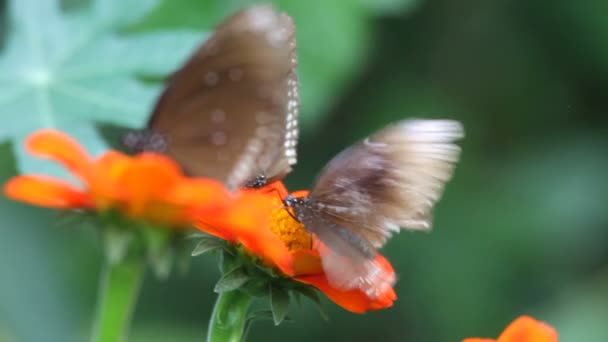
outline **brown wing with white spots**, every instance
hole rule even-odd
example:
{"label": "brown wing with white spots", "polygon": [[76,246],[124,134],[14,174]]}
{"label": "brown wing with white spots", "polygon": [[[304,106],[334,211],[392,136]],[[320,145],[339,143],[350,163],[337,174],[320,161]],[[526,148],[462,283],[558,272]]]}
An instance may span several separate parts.
{"label": "brown wing with white spots", "polygon": [[296,164],[296,146],[298,134],[298,82],[296,74],[295,31],[292,19],[285,14],[278,14],[271,6],[259,5],[244,10],[229,18],[217,27],[215,32],[172,78],[156,107],[149,123],[149,128],[166,139],[167,153],[177,160],[189,175],[211,177],[223,181],[230,189],[235,189],[252,179],[262,175],[271,180],[281,178],[291,170],[291,165]]}
{"label": "brown wing with white spots", "polygon": [[327,164],[313,187],[305,209],[311,218],[303,225],[310,231],[316,234],[327,247],[321,254],[324,269],[331,283],[342,288],[359,288],[371,296],[394,283],[394,275],[385,272],[375,261],[376,248],[380,248],[393,233],[399,231],[401,227],[413,229],[431,229],[431,210],[441,196],[446,183],[451,177],[461,149],[454,142],[464,136],[463,128],[459,122],[448,120],[406,120],[387,127],[344,151]]}

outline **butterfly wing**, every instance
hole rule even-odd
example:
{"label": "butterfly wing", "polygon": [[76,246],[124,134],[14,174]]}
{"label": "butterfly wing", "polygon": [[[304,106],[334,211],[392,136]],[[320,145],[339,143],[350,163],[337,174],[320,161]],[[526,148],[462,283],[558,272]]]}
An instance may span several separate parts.
{"label": "butterfly wing", "polygon": [[345,289],[359,289],[372,298],[376,298],[382,295],[387,289],[391,288],[395,281],[395,276],[393,272],[387,272],[376,259],[376,251],[370,243],[360,236],[338,225],[324,216],[323,212],[315,208],[316,203],[312,202],[310,207],[297,207],[304,226],[309,231],[315,234],[321,242],[317,246],[326,275],[333,287]]}
{"label": "butterfly wing", "polygon": [[373,263],[376,248],[381,247],[391,235],[402,227],[413,229],[430,229],[432,207],[441,197],[445,184],[451,177],[461,149],[453,142],[463,137],[464,132],[460,123],[449,120],[406,120],[387,127],[341,153],[329,162],[318,178],[310,194],[310,200],[316,214],[315,224],[304,225],[318,236],[328,249],[321,253],[324,267],[330,281],[344,288],[358,287],[367,291],[373,289],[375,285],[384,284],[391,275],[385,274]]}
{"label": "butterfly wing", "polygon": [[285,14],[278,14],[271,6],[259,5],[244,10],[229,18],[217,27],[215,32],[173,76],[157,104],[148,125],[149,129],[163,137],[166,142],[166,152],[179,162],[188,174],[215,178],[224,182],[229,188],[234,189],[261,175],[273,180],[283,177],[296,162],[296,146],[298,131],[298,82],[296,74],[295,31],[292,19]]}

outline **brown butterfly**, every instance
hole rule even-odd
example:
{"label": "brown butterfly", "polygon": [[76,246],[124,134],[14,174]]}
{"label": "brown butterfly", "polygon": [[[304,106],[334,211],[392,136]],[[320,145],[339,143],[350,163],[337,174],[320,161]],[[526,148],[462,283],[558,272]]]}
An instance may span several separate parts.
{"label": "brown butterfly", "polygon": [[231,190],[244,186],[258,186],[284,177],[296,162],[296,147],[298,135],[298,125],[299,93],[296,73],[295,30],[292,19],[285,14],[276,12],[270,5],[258,5],[243,10],[227,19],[217,27],[212,35],[171,78],[164,92],[158,101],[145,130],[128,134],[124,140],[126,146],[136,151],[151,150],[166,153],[176,160],[189,175],[219,179]]}
{"label": "brown butterfly", "polygon": [[298,221],[302,222],[306,230],[316,235],[323,244],[320,249],[323,267],[332,285],[344,289],[360,289],[373,298],[395,282],[394,275],[385,273],[375,262],[376,250],[384,245],[393,233],[400,231],[401,227],[426,230],[431,228],[431,210],[442,194],[445,184],[451,177],[461,150],[454,142],[464,136],[463,128],[459,122],[448,120],[405,120],[387,127],[342,152],[331,160],[320,174],[307,197],[299,198],[288,195],[284,200],[285,205],[292,208]]}
{"label": "brown butterfly", "polygon": [[[146,130],[127,135],[125,144],[133,149],[162,151],[175,158],[190,175],[216,178],[232,189],[247,186],[260,186],[270,181],[282,179],[296,162],[296,148],[298,133],[298,84],[296,75],[295,32],[292,20],[285,14],[279,14],[270,6],[260,5],[243,10],[220,24],[214,33],[172,78],[157,104]],[[372,296],[395,282],[394,275],[385,274],[373,261],[377,251],[392,234],[402,228],[429,229],[431,224],[431,209],[441,195],[444,185],[450,178],[460,150],[453,142],[463,136],[462,126],[458,122],[446,120],[414,120],[401,122],[384,129],[338,155],[322,171],[308,197],[302,198],[287,196],[283,202],[294,210],[296,218],[322,241],[321,255],[324,268],[332,285],[347,289],[358,288]]]}

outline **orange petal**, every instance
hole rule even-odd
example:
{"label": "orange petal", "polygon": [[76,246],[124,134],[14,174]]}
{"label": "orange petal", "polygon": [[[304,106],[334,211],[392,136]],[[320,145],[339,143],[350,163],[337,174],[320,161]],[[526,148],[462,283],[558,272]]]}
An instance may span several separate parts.
{"label": "orange petal", "polygon": [[77,142],[67,135],[58,131],[49,129],[45,129],[36,132],[29,136],[26,141],[26,149],[36,156],[52,159],[64,165],[69,170],[82,179],[86,180],[90,166],[90,158],[86,152]]}
{"label": "orange petal", "polygon": [[[280,181],[276,181],[265,186],[257,190],[253,190],[256,192],[268,194],[276,194],[281,200],[286,197],[289,193],[286,188],[284,184]],[[291,193],[292,196],[297,197],[305,197],[309,194],[309,190],[302,190],[296,191]]]}
{"label": "orange petal", "polygon": [[102,155],[94,161],[87,185],[92,196],[95,200],[96,206],[103,210],[118,201],[124,200],[125,194],[125,190],[118,181],[123,172],[134,162],[131,157],[115,151],[110,150]]}
{"label": "orange petal", "polygon": [[284,185],[281,181],[277,181],[272,183],[271,183],[257,190],[253,190],[256,192],[268,194],[272,194],[274,193],[281,199],[288,195],[288,191]]}
{"label": "orange petal", "polygon": [[[177,223],[181,222],[190,224],[195,220],[202,215],[215,215],[222,210],[229,204],[230,198],[228,191],[219,183],[213,180],[184,178],[169,188],[163,199],[158,200],[158,213],[165,212],[173,217],[165,216],[165,221]],[[149,205],[147,211],[154,210]],[[173,210],[169,210],[172,206]]]}
{"label": "orange petal", "polygon": [[[371,298],[361,291],[357,289],[347,290],[336,288],[330,285],[325,274],[310,276],[299,276],[294,279],[311,285],[317,288],[321,291],[329,298],[337,304],[347,310],[357,313],[363,313],[369,310],[377,310],[391,307],[393,303],[397,298],[396,294],[392,288],[385,289],[377,297]],[[394,273],[391,265],[384,257],[378,254],[376,258],[376,262],[385,272]]]}
{"label": "orange petal", "polygon": [[521,316],[512,323],[507,328],[499,337],[498,342],[558,342],[558,334],[552,327],[542,322],[536,320],[528,316]]}
{"label": "orange petal", "polygon": [[297,276],[316,275],[322,274],[323,270],[321,260],[318,252],[311,250],[297,250],[292,252],[293,259],[292,266],[293,270],[293,274]]}
{"label": "orange petal", "polygon": [[240,242],[250,253],[259,257],[268,264],[277,266],[283,272],[289,274],[291,270],[291,254],[281,239],[270,230],[268,223],[268,218],[271,212],[277,209],[275,202],[267,195],[251,191],[240,191],[232,204],[214,213],[206,213],[202,212],[197,224],[197,228],[213,235],[218,236],[232,242]]}
{"label": "orange petal", "polygon": [[94,166],[96,170],[100,170],[100,173],[103,173],[104,177],[110,180],[117,180],[124,171],[127,168],[135,162],[133,157],[128,156],[116,151],[111,150],[106,152],[94,161]]}
{"label": "orange petal", "polygon": [[135,157],[132,163],[127,167],[118,175],[117,184],[120,186],[128,200],[126,211],[131,215],[135,217],[143,215],[147,206],[151,201],[158,200],[164,200],[169,189],[179,180],[183,177],[179,169],[175,163],[165,156],[153,154],[142,154]]}
{"label": "orange petal", "polygon": [[396,300],[396,295],[393,289],[390,289],[377,298],[373,299],[369,298],[366,294],[359,290],[344,290],[332,287],[329,283],[325,275],[318,275],[314,276],[305,276],[295,277],[296,280],[313,286],[320,290],[331,300],[346,310],[356,313],[363,313],[370,310],[377,310],[390,307],[392,306],[394,300]]}
{"label": "orange petal", "polygon": [[208,179],[198,179],[186,178],[181,180],[177,183],[168,191],[166,199],[174,203],[190,205],[196,207],[200,210],[217,210],[221,206],[226,205],[230,199],[229,193],[221,184],[216,181]]}
{"label": "orange petal", "polygon": [[291,195],[297,198],[300,198],[308,196],[309,192],[308,190],[298,190],[300,191],[295,191],[291,193]]}
{"label": "orange petal", "polygon": [[18,176],[11,179],[5,184],[4,189],[5,195],[9,198],[40,206],[59,209],[80,208],[86,208],[91,207],[91,202],[88,196],[70,184],[66,182],[48,177],[28,175],[29,176]]}

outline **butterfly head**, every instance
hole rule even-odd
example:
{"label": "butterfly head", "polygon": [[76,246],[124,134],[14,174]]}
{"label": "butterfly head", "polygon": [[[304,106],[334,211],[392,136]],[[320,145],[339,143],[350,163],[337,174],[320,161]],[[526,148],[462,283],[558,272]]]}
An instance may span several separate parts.
{"label": "butterfly head", "polygon": [[295,213],[295,217],[294,217],[297,221],[302,222],[307,212],[310,207],[310,197],[299,197],[289,194],[283,199],[283,203],[285,207],[289,210],[290,208]]}

